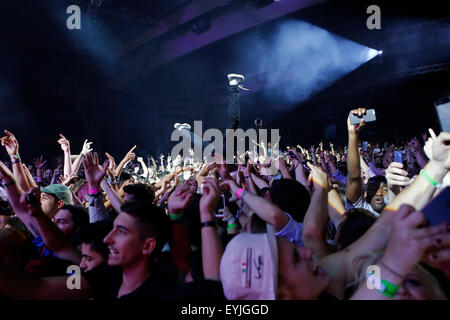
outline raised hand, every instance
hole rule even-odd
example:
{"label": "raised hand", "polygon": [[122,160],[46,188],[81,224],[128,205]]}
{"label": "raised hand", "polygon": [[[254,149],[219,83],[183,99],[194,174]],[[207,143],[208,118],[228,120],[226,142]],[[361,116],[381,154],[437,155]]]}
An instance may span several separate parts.
{"label": "raised hand", "polygon": [[[304,160],[304,156],[301,152],[300,154],[296,149],[288,149],[288,156],[294,164],[297,164],[299,162],[303,162]],[[293,153],[296,156],[294,157],[293,158],[289,152]]]}
{"label": "raised hand", "polygon": [[200,200],[200,205],[199,205],[201,213],[208,213],[212,215],[214,211],[221,196],[221,192],[219,184],[217,179],[211,177],[207,177],[202,180],[203,190],[203,194]]}
{"label": "raised hand", "polygon": [[314,186],[318,186],[325,190],[325,191],[329,191],[330,182],[329,181],[328,176],[320,167],[316,166],[309,162],[307,164],[310,169],[311,169],[310,173],[308,177],[308,187],[311,188]]}
{"label": "raised hand", "polygon": [[106,173],[109,162],[106,164],[104,169],[99,166],[98,157],[97,153],[92,154],[91,152],[88,152],[83,160],[83,165],[85,169],[85,173],[86,179],[90,188],[99,188],[100,184],[104,177]]}
{"label": "raised hand", "polygon": [[440,163],[445,169],[449,170],[450,168],[450,133],[446,132],[441,132],[436,138],[433,142],[432,147],[432,159]]}
{"label": "raised hand", "polygon": [[225,180],[220,183],[220,187],[224,190],[229,190],[233,193],[231,194],[236,194],[236,193],[240,188],[237,184],[233,179],[228,179],[226,180]]}
{"label": "raised hand", "polygon": [[59,134],[61,138],[57,141],[61,146],[61,149],[65,152],[69,152],[70,150],[70,144],[69,140],[65,138],[62,134]]}
{"label": "raised hand", "polygon": [[2,147],[3,145],[6,149],[7,153],[11,156],[19,155],[18,154],[19,148],[19,144],[17,140],[13,134],[7,130],[4,130],[7,136],[0,139],[1,141]]}
{"label": "raised hand", "polygon": [[392,162],[386,170],[385,172],[387,181],[388,187],[393,193],[397,195],[401,191],[399,187],[410,185],[415,179],[408,179],[408,172],[403,169],[403,164],[396,162]]}
{"label": "raised hand", "polygon": [[107,169],[109,176],[114,177],[115,177],[116,166],[114,158],[108,153],[105,153],[109,161],[109,164]]}
{"label": "raised hand", "polygon": [[[358,134],[365,125],[365,120],[361,118],[361,122],[359,124],[353,125],[350,122],[350,117],[347,118],[347,123],[348,131],[349,133]],[[358,115],[359,117],[363,116],[366,112],[366,108],[357,108],[359,109],[354,109],[350,111],[350,114]]]}
{"label": "raised hand", "polygon": [[76,181],[78,178],[78,177],[75,172],[74,172],[67,176],[62,177],[61,184],[68,186],[73,185]]}
{"label": "raised hand", "polygon": [[136,154],[132,152],[135,150],[136,146],[136,145],[132,147],[127,153],[125,157],[128,160],[126,161],[133,160],[136,158]]}
{"label": "raised hand", "polygon": [[193,198],[194,193],[191,190],[188,185],[182,184],[184,185],[178,185],[169,197],[168,200],[168,207],[169,213],[174,214],[178,214],[189,205]]}
{"label": "raised hand", "polygon": [[87,153],[92,151],[94,149],[91,149],[91,144],[94,142],[88,142],[88,140],[86,139],[83,144],[83,147],[81,153],[82,155],[86,155]]}
{"label": "raised hand", "polygon": [[409,273],[416,263],[423,258],[427,250],[438,244],[437,240],[446,234],[445,229],[445,223],[439,225],[428,227],[423,227],[426,223],[426,219],[422,213],[414,211],[414,208],[408,205],[402,205],[397,212],[393,223],[389,241],[382,259],[382,263],[394,270],[399,274],[405,276]]}
{"label": "raised hand", "polygon": [[429,138],[425,140],[425,144],[423,148],[425,153],[428,158],[428,159],[432,159],[432,146],[433,142],[436,138],[436,134],[434,132],[431,128],[429,128],[430,138]]}
{"label": "raised hand", "polygon": [[34,162],[36,168],[39,169],[43,168],[45,165],[47,161],[43,161],[43,157],[41,154],[40,158],[35,159]]}

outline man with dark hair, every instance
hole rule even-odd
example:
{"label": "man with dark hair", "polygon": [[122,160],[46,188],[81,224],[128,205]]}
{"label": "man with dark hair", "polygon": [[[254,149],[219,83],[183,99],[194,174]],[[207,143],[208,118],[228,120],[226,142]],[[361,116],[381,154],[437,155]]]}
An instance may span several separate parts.
{"label": "man with dark hair", "polygon": [[152,203],[154,199],[155,195],[155,193],[150,186],[146,184],[139,183],[137,184],[132,184],[126,185],[123,189],[124,193],[124,199],[126,202],[133,201],[148,201]]}
{"label": "man with dark hair", "polygon": [[291,215],[293,219],[299,222],[303,222],[304,216],[309,206],[310,202],[310,196],[308,191],[302,184],[295,180],[285,179],[281,179],[273,182],[271,187],[270,196],[270,200],[281,209],[285,212],[287,212]]}
{"label": "man with dark hair", "polygon": [[164,279],[158,276],[155,264],[155,259],[169,238],[170,230],[170,222],[163,210],[147,202],[134,202],[127,202],[122,205],[121,211],[114,221],[113,230],[103,239],[109,248],[108,265],[95,268],[84,275],[93,289],[96,298],[109,300],[118,298],[138,300],[143,299],[164,299],[169,288]]}
{"label": "man with dark hair", "polygon": [[[147,202],[130,202],[123,204],[121,212],[114,221],[113,228],[103,240],[108,245],[109,253],[107,263],[96,267],[84,274],[81,278],[81,290],[68,290],[66,285],[67,277],[40,278],[31,278],[23,279],[23,275],[12,275],[7,280],[4,276],[0,282],[0,291],[7,291],[10,297],[22,299],[36,299],[37,297],[49,299],[85,299],[94,297],[99,300],[113,300],[117,299],[130,300],[164,300],[173,298],[174,289],[165,278],[161,277],[155,259],[168,239],[170,232],[170,222],[163,210]],[[12,283],[18,283],[14,277],[22,277],[21,286],[13,287]],[[27,210],[25,204],[23,208],[17,210]]]}
{"label": "man with dark hair", "polygon": [[80,263],[80,267],[82,271],[86,272],[106,262],[108,258],[109,252],[107,244],[102,241],[112,230],[112,225],[109,221],[103,220],[88,225],[83,228],[78,235],[77,240],[81,247],[82,259]]}
{"label": "man with dark hair", "polygon": [[[349,116],[347,120],[348,134],[348,155],[347,166],[348,170],[346,189],[346,199],[345,204],[346,210],[350,210],[352,208],[361,208],[369,211],[378,217],[385,207],[386,205],[384,198],[388,195],[388,190],[386,180],[383,176],[377,176],[369,179],[367,189],[367,196],[364,198],[363,183],[361,177],[361,172],[360,153],[358,149],[359,135],[360,131],[366,125],[363,118],[360,123],[356,125],[351,124]],[[367,112],[365,108],[351,110],[350,114],[351,114],[361,117]]]}

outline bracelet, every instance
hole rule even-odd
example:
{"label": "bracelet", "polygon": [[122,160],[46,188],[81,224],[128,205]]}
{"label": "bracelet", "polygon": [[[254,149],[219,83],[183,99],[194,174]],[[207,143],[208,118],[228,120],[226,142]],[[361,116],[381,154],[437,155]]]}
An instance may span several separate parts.
{"label": "bracelet", "polygon": [[99,193],[99,189],[97,188],[89,188],[88,190],[88,194],[95,195]]}
{"label": "bracelet", "polygon": [[16,181],[17,180],[13,179],[14,180],[8,183],[4,183],[3,186],[6,187],[7,187],[16,183]]}
{"label": "bracelet", "polygon": [[20,160],[20,156],[18,152],[16,155],[12,155],[10,156],[11,160]]}
{"label": "bracelet", "polygon": [[244,190],[244,188],[240,188],[236,193],[237,198],[240,200],[241,200],[241,195]]}
{"label": "bracelet", "polygon": [[178,221],[182,219],[184,216],[184,214],[183,213],[177,214],[175,214],[169,213],[169,216],[170,220],[174,221]]}
{"label": "bracelet", "polygon": [[404,276],[395,271],[389,267],[384,263],[380,261],[378,261],[378,263],[389,271],[396,276],[401,279],[405,278],[404,277]]}
{"label": "bracelet", "polygon": [[377,291],[381,293],[387,297],[392,299],[393,298],[394,298],[396,294],[400,287],[391,283],[386,280],[381,280],[381,289],[377,289]]}
{"label": "bracelet", "polygon": [[10,162],[13,164],[17,164],[22,162],[20,161],[22,160],[18,159]]}
{"label": "bracelet", "polygon": [[229,224],[227,227],[227,231],[231,230],[229,229],[237,228],[237,226],[234,222],[233,224]]}
{"label": "bracelet", "polygon": [[214,227],[215,229],[216,225],[216,221],[212,220],[210,221],[202,222],[201,224],[201,228],[208,227]]}
{"label": "bracelet", "polygon": [[428,174],[425,170],[426,169],[422,169],[420,172],[421,175],[431,184],[435,187],[441,189],[442,189],[442,184],[439,183],[430,176]]}

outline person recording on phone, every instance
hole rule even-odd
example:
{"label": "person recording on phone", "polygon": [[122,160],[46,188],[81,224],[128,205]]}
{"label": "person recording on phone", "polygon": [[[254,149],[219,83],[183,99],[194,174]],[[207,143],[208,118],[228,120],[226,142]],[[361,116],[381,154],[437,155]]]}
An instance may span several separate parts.
{"label": "person recording on phone", "polygon": [[[388,190],[386,178],[382,176],[376,176],[369,179],[367,185],[366,190],[364,190],[361,175],[361,171],[360,154],[358,149],[359,135],[360,131],[365,126],[366,121],[363,117],[366,113],[366,108],[358,108],[351,111],[347,120],[348,136],[348,154],[347,167],[348,173],[346,181],[346,199],[345,204],[346,210],[350,210],[352,208],[359,208],[368,210],[377,216],[382,212],[386,205],[385,198],[388,194]],[[359,124],[352,124],[350,118],[356,116],[362,119]]]}

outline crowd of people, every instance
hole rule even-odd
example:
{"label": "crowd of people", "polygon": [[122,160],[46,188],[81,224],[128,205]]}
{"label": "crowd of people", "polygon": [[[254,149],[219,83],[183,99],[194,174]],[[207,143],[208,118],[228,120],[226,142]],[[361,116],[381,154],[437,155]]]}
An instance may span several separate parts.
{"label": "crowd of people", "polygon": [[[348,144],[343,148],[322,143],[308,147],[296,146],[280,149],[277,145],[259,145],[263,153],[257,154],[251,150],[241,155],[242,163],[206,162],[195,159],[194,155],[143,159],[134,153],[135,145],[117,165],[113,156],[106,152],[103,163],[87,139],[78,155],[72,156],[69,140],[62,134],[57,142],[63,154],[53,171],[41,156],[28,166],[23,163],[19,151],[19,139],[7,130],[0,140],[11,162],[0,162],[0,204],[0,295],[7,299],[183,300],[363,299],[392,299],[443,300],[450,295],[450,218],[433,224],[424,213],[442,198],[447,201],[450,182],[450,133],[442,132],[437,135],[432,130],[401,145],[385,144],[360,140],[360,133],[366,125],[363,117],[367,109],[359,108],[349,112],[362,119],[358,125],[347,120]],[[229,75],[229,128],[238,128],[238,97],[243,75]],[[79,266],[81,272],[76,290],[70,287],[68,279],[74,275],[73,265]],[[435,214],[450,216],[447,204],[447,211]]]}

